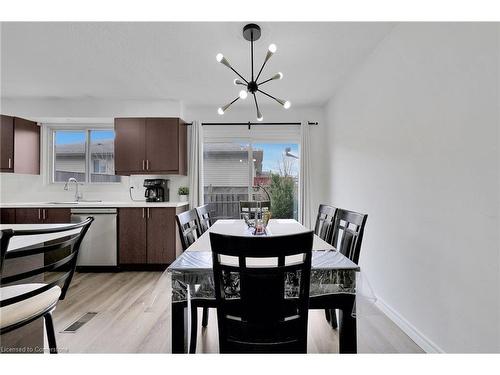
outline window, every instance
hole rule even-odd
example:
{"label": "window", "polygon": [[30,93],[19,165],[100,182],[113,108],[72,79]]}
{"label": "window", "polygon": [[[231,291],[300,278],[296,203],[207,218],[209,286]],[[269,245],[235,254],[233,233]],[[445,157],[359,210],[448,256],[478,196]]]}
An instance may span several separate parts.
{"label": "window", "polygon": [[52,136],[53,142],[52,175],[53,177],[52,182],[65,182],[72,177],[76,179],[80,182],[91,183],[101,183],[120,182],[121,178],[114,174],[114,139],[115,135],[113,129],[80,129],[76,130],[58,129],[52,129]]}
{"label": "window", "polygon": [[298,218],[298,211],[299,147],[297,142],[288,143],[264,142],[260,140],[252,142],[241,142],[228,140],[221,142],[213,142],[206,140],[204,144],[204,202],[209,205],[214,217],[221,219],[226,218],[239,218],[239,201],[248,200],[271,200],[271,210],[273,218]]}

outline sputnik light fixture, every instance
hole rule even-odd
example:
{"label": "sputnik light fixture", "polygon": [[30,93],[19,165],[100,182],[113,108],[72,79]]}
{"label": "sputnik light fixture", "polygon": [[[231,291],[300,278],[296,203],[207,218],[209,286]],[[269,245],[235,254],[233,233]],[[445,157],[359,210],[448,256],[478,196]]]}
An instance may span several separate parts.
{"label": "sputnik light fixture", "polygon": [[258,121],[262,121],[263,117],[258,104],[256,93],[260,92],[261,93],[276,101],[286,109],[290,108],[291,104],[289,101],[277,98],[262,90],[260,86],[274,80],[279,80],[283,78],[283,74],[280,72],[265,80],[258,82],[261,74],[267,62],[277,50],[276,44],[270,44],[263,63],[256,76],[254,76],[254,42],[260,38],[261,34],[261,28],[256,24],[247,24],[243,29],[243,38],[250,42],[251,62],[251,79],[247,80],[238,72],[234,69],[230,63],[222,53],[217,53],[216,58],[217,62],[221,63],[233,71],[239,78],[234,79],[233,83],[237,86],[245,86],[245,88],[241,90],[236,98],[227,104],[218,108],[218,114],[222,116],[231,105],[240,99],[245,100],[250,92],[253,97]]}

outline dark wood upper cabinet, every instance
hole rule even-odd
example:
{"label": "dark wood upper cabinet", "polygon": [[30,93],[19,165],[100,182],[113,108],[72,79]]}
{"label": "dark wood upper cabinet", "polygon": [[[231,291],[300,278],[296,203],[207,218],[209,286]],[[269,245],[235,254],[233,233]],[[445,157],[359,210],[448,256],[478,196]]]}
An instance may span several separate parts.
{"label": "dark wood upper cabinet", "polygon": [[187,175],[187,129],[184,122],[178,118],[116,118],[115,123],[115,173],[119,175],[140,174],[174,174]]}
{"label": "dark wood upper cabinet", "polygon": [[40,128],[36,122],[30,121],[20,118],[14,117],[14,158],[15,162],[14,167],[14,173],[33,174],[40,174]]}
{"label": "dark wood upper cabinet", "polygon": [[36,122],[31,121],[16,117],[1,115],[0,142],[0,156],[1,172],[10,172],[28,174],[40,174],[40,129]]}
{"label": "dark wood upper cabinet", "polygon": [[120,208],[118,212],[118,230],[119,264],[145,264],[147,261],[146,225],[146,208]]}
{"label": "dark wood upper cabinet", "polygon": [[174,171],[178,170],[179,149],[178,136],[178,119],[172,118],[148,118],[146,121],[146,148],[147,170],[162,172]]}
{"label": "dark wood upper cabinet", "polygon": [[137,173],[143,173],[146,167],[146,118],[117,118],[115,121],[115,139],[114,143],[115,163],[115,174],[119,175],[122,174],[127,175]]}
{"label": "dark wood upper cabinet", "polygon": [[13,172],[14,164],[14,118],[10,116],[1,115],[0,140],[0,172]]}

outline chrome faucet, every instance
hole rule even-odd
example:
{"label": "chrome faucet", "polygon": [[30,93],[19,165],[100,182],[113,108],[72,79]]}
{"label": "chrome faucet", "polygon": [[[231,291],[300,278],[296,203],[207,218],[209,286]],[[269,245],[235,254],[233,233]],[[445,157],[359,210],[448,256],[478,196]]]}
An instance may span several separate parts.
{"label": "chrome faucet", "polygon": [[74,200],[76,201],[80,201],[81,200],[83,196],[82,193],[79,192],[79,185],[78,181],[74,178],[70,177],[68,180],[65,184],[64,186],[64,190],[69,190],[69,184],[73,182],[75,185],[75,196]]}

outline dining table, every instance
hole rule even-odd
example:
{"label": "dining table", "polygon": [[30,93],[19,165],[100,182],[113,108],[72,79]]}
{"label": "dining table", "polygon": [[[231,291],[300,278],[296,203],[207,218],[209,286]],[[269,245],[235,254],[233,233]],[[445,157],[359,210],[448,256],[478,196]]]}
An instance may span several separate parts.
{"label": "dining table", "polygon": [[[171,295],[172,353],[187,353],[189,333],[190,328],[188,323],[190,302],[193,298],[206,300],[216,307],[211,246],[209,233],[213,232],[222,234],[240,236],[250,236],[254,235],[244,220],[226,220],[216,221],[169,266],[165,272],[171,279]],[[350,260],[328,243],[314,234],[312,250],[312,261],[310,283],[309,309],[339,309],[339,353],[357,353],[357,336],[355,311],[356,301],[356,275],[360,270],[359,266]],[[279,236],[311,231],[296,220],[290,219],[271,219],[268,223],[265,236]]]}

